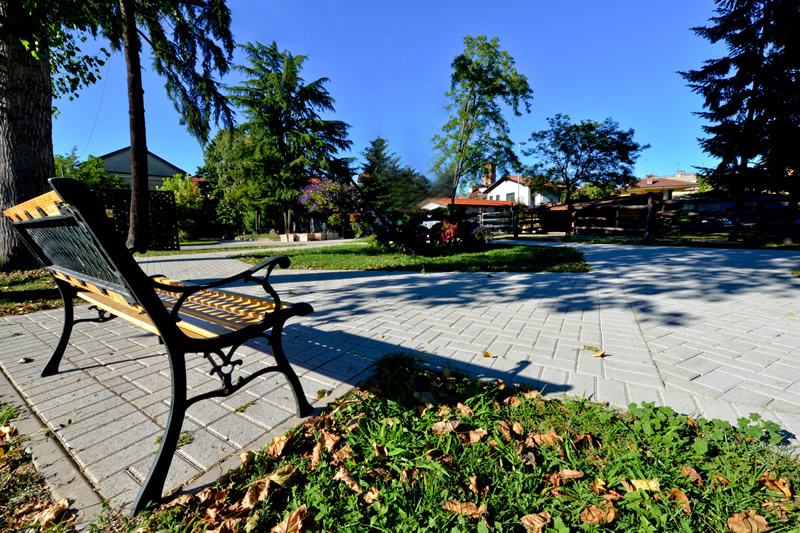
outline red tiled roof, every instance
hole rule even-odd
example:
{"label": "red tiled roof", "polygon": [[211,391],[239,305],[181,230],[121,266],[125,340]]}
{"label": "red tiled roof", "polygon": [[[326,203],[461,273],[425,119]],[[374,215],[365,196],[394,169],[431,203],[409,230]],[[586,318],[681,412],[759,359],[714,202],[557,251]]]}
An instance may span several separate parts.
{"label": "red tiled roof", "polygon": [[639,179],[631,188],[663,188],[667,187],[674,188],[688,188],[697,187],[698,183],[693,183],[689,181],[675,179],[655,177]]}
{"label": "red tiled roof", "polygon": [[[514,202],[503,200],[491,200],[455,198],[455,205],[471,206],[476,207],[495,207],[502,206],[504,207],[511,206]],[[451,198],[447,197],[443,198],[428,198],[418,204],[421,205],[425,205],[429,203],[436,203],[445,207],[451,204]]]}

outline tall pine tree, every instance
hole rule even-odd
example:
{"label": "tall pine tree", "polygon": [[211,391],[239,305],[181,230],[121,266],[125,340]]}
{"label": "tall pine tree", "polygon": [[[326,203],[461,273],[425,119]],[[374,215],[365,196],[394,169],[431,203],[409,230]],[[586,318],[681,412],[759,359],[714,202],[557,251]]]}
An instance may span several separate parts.
{"label": "tall pine tree", "polygon": [[795,0],[717,0],[716,16],[711,18],[711,25],[692,29],[699,35],[713,43],[724,43],[729,54],[721,58],[706,60],[702,68],[681,73],[693,90],[704,97],[704,111],[696,113],[711,123],[703,127],[708,136],[699,141],[704,150],[721,161],[716,168],[706,169],[711,183],[730,192],[736,203],[736,214],[729,240],[737,240],[741,221],[742,197],[745,192],[766,189],[790,192],[791,213],[796,205],[798,165],[796,145],[800,144],[800,115],[798,97],[800,93],[800,56],[798,49],[800,38],[800,4]]}

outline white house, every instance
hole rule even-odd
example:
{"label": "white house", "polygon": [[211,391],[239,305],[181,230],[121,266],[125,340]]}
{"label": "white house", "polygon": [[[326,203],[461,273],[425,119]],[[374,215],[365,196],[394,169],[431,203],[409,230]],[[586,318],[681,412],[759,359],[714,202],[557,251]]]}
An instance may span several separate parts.
{"label": "white house", "polygon": [[532,191],[528,185],[530,178],[515,176],[505,176],[493,183],[482,191],[487,200],[517,202],[527,206],[537,206],[559,202],[557,195],[551,194],[535,193],[531,199]]}
{"label": "white house", "polygon": [[[467,215],[498,211],[507,211],[512,205],[512,201],[497,201],[481,199],[463,198],[455,198],[455,206],[464,206],[465,212]],[[451,199],[448,197],[444,198],[428,198],[418,204],[420,209],[429,210],[433,210],[437,208],[447,208],[450,204]]]}
{"label": "white house", "polygon": [[[172,177],[177,174],[187,174],[184,170],[179,168],[160,157],[148,151],[148,189],[153,190],[163,185],[164,178],[168,177]],[[131,152],[130,146],[99,157],[104,163],[105,169],[109,172],[116,175],[130,183],[131,179]]]}

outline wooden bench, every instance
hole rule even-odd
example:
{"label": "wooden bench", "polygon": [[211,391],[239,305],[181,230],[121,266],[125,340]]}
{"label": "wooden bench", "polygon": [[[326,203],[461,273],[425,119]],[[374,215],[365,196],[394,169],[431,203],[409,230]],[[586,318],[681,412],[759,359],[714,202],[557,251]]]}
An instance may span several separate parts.
{"label": "wooden bench", "polygon": [[[159,336],[165,346],[170,364],[172,387],[170,415],[156,457],[134,503],[135,513],[159,501],[188,407],[203,399],[230,395],[264,373],[279,371],[286,377],[294,394],[298,416],[306,416],[312,409],[304,394],[300,381],[287,360],[280,339],[286,319],[314,312],[307,303],[289,305],[282,301],[267,279],[276,265],[286,269],[291,261],[285,256],[271,258],[237,275],[213,283],[195,284],[155,276],[149,278],[125,247],[98,201],[82,183],[68,178],[51,178],[53,191],[4,211],[32,253],[54,278],[64,302],[64,322],[61,337],[41,375],[45,377],[56,374],[74,325],[81,322],[103,322],[119,317]],[[234,379],[233,374],[242,361],[233,357],[243,343],[258,337],[268,338],[276,364]],[[203,354],[222,383],[219,389],[188,397],[185,355],[190,353]],[[259,284],[267,294],[263,299],[217,289],[236,282]],[[74,319],[73,300],[76,296],[90,303],[98,318]]]}

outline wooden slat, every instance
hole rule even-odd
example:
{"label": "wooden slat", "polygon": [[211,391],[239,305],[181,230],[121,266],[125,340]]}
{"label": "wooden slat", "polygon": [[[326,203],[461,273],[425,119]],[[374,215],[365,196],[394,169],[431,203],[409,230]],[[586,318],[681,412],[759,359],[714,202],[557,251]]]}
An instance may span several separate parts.
{"label": "wooden slat", "polygon": [[16,222],[44,217],[39,210],[41,209],[48,216],[56,216],[61,214],[57,204],[61,201],[59,196],[53,191],[47,193],[7,209],[2,213],[7,217]]}
{"label": "wooden slat", "polygon": [[[102,295],[92,292],[80,291],[76,294],[86,301],[145,330],[158,335],[160,334],[157,327],[153,324],[149,317],[141,307],[120,303]],[[188,336],[196,338],[207,338],[217,336],[217,334],[191,323],[185,322],[179,322],[178,325]]]}
{"label": "wooden slat", "polygon": [[124,296],[111,290],[101,288],[91,283],[54,269],[55,267],[50,269],[51,273],[57,278],[69,283],[78,289],[91,292],[108,298],[122,305],[130,305]]}

